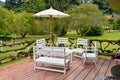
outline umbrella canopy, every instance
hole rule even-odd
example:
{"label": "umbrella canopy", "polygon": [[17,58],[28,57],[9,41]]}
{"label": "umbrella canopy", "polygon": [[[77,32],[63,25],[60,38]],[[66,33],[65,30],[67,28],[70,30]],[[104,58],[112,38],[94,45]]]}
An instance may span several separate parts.
{"label": "umbrella canopy", "polygon": [[67,14],[54,9],[51,7],[51,8],[37,13],[35,14],[34,15],[34,16],[39,17],[52,17],[50,16],[57,18],[67,17],[71,16]]}
{"label": "umbrella canopy", "polygon": [[53,38],[52,25],[52,18],[60,18],[67,17],[71,16],[67,14],[54,9],[51,7],[51,8],[37,13],[35,14],[34,15],[34,16],[39,17],[50,17],[51,21],[50,19],[51,23],[50,21],[50,45],[52,45],[53,47],[54,42]]}

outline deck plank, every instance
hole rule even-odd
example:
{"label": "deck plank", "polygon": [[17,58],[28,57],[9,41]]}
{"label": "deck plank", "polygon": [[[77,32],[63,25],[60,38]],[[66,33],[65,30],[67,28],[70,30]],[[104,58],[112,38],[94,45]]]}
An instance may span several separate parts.
{"label": "deck plank", "polygon": [[94,80],[102,80],[104,77],[108,68],[111,61],[111,60],[106,59],[104,63],[97,74],[96,75]]}
{"label": "deck plank", "polygon": [[[77,80],[81,79],[82,80],[83,79],[88,80],[92,79],[91,80],[95,77],[94,76],[97,72],[98,71],[101,64],[102,63],[105,61],[101,59],[99,59],[96,65],[97,66],[92,65],[91,63],[90,67],[91,65],[90,69],[88,65],[87,68],[87,70],[85,70],[80,74],[77,76],[75,80]],[[98,69],[98,70],[97,71],[97,69]]]}
{"label": "deck plank", "polygon": [[116,64],[120,64],[120,59],[116,59],[118,60],[118,63]]}
{"label": "deck plank", "polygon": [[[51,76],[51,75],[44,80],[52,80],[56,78],[61,75],[63,74],[56,74],[55,72],[53,76]],[[77,59],[73,60],[72,65],[71,63],[70,68],[75,67],[73,66],[80,61],[78,60],[80,59]],[[70,70],[71,70],[72,69],[70,69]],[[68,72],[67,73],[68,75]]]}
{"label": "deck plank", "polygon": [[112,66],[119,64],[120,64],[120,60],[112,59],[114,60],[106,59],[99,59],[96,66],[95,67],[93,63],[92,65],[92,62],[89,63],[84,65],[83,67],[82,62],[83,61],[79,58],[75,58],[70,66],[70,70],[68,70],[66,75],[65,75],[61,73],[47,71],[41,70],[34,70],[33,68],[34,64],[32,59],[26,59],[26,60],[15,63],[12,64],[4,67],[0,67],[0,80],[102,80],[104,76],[111,76],[111,71],[110,71]]}
{"label": "deck plank", "polygon": [[75,66],[71,66],[70,69],[65,76],[61,74],[62,75],[57,76],[54,80],[64,80],[66,77],[71,75],[73,71],[75,71],[82,63],[80,58],[76,58],[80,61],[76,62],[77,63],[73,65]]}
{"label": "deck plank", "polygon": [[117,65],[118,61],[119,60],[115,59],[113,61],[112,59],[109,67],[105,76],[112,76],[111,72],[111,68],[115,65]]}
{"label": "deck plank", "polygon": [[54,79],[52,80],[62,80],[66,78],[66,77],[71,75],[71,73],[77,69],[82,63],[80,59],[78,58],[79,61],[74,64],[74,65],[70,67],[70,69],[65,76],[62,74],[61,74]]}

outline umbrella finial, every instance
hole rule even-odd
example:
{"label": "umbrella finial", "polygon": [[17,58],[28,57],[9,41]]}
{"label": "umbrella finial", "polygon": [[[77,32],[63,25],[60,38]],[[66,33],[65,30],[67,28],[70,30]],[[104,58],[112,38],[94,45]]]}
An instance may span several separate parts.
{"label": "umbrella finial", "polygon": [[51,5],[50,9],[53,9]]}

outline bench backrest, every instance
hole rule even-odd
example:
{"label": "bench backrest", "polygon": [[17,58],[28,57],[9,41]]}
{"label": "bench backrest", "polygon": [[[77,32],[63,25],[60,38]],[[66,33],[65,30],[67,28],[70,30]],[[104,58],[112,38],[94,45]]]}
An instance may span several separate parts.
{"label": "bench backrest", "polygon": [[33,46],[33,53],[38,55],[41,56],[41,55],[51,57],[65,57],[65,52],[66,52],[64,47],[43,47]]}

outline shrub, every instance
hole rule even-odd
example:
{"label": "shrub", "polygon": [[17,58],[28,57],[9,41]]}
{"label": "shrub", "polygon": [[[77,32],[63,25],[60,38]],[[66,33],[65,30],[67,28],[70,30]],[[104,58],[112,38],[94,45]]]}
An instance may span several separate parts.
{"label": "shrub", "polygon": [[54,29],[53,30],[56,35],[59,35],[60,33],[60,29],[58,25],[55,25]]}
{"label": "shrub", "polygon": [[67,32],[63,26],[62,29],[60,33],[60,36],[64,36]]}
{"label": "shrub", "polygon": [[67,32],[65,28],[66,27],[59,28],[61,27],[55,26],[53,30],[56,35],[60,36],[64,36]]}
{"label": "shrub", "polygon": [[101,27],[95,26],[97,27],[91,27],[91,30],[86,33],[85,35],[90,36],[99,36],[103,35],[104,31],[105,30]]}

